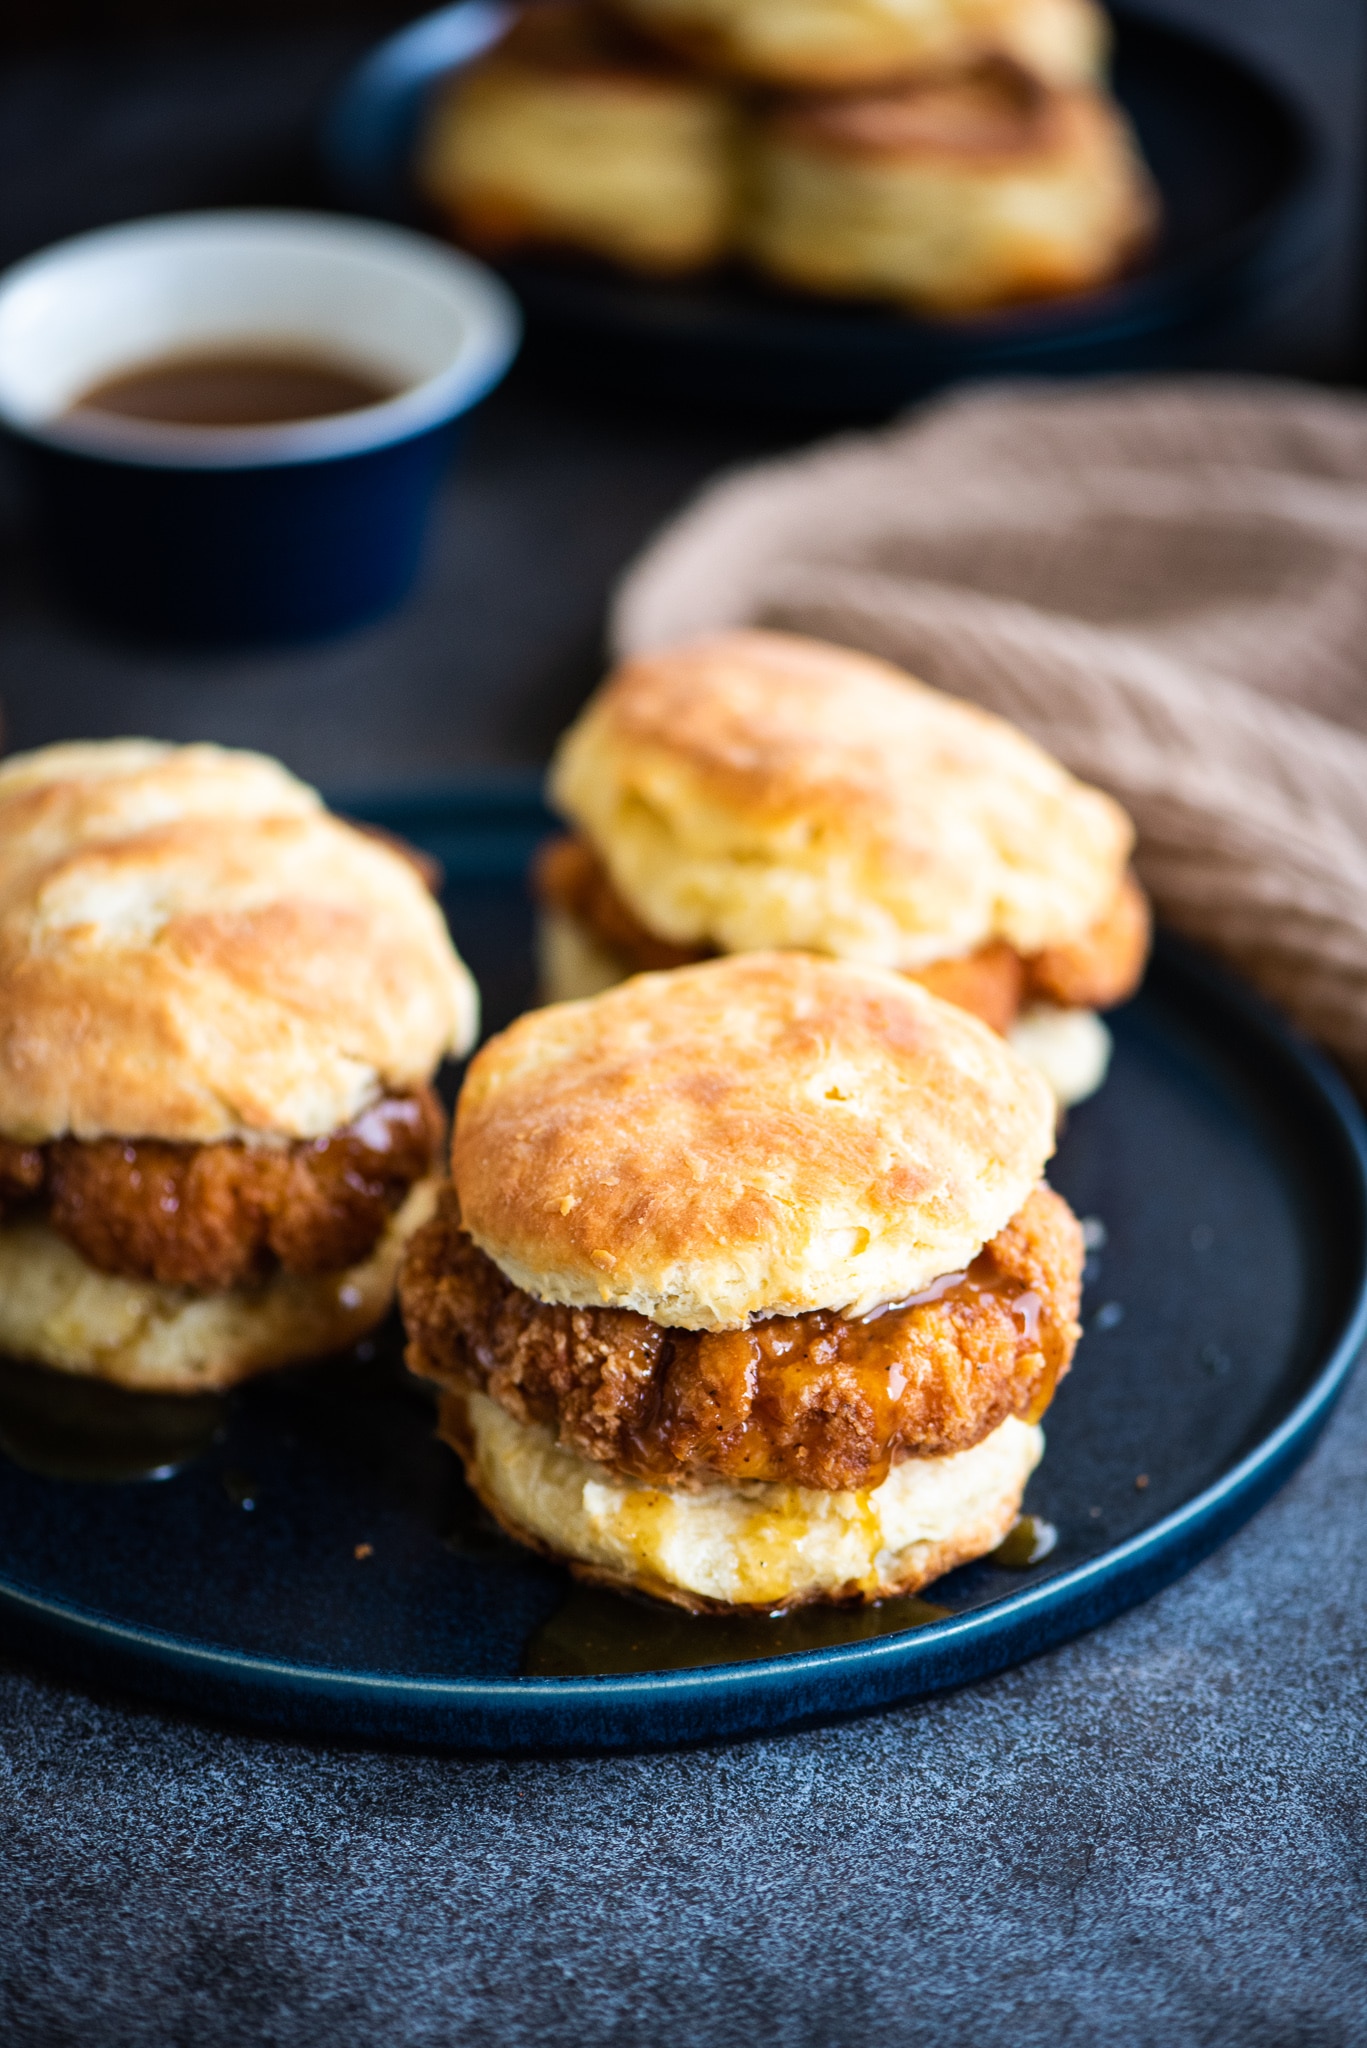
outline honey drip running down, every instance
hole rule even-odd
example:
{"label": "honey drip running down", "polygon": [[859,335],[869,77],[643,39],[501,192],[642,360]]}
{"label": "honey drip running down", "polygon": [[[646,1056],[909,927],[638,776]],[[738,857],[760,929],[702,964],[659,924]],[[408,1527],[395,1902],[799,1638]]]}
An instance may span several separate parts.
{"label": "honey drip running down", "polygon": [[[601,1676],[714,1667],[830,1648],[910,1631],[950,1617],[958,1609],[916,1596],[902,1596],[867,1605],[847,1607],[814,1605],[779,1614],[695,1614],[614,1592],[571,1582],[560,1605],[529,1639],[520,1668],[525,1676],[554,1677]],[[982,1561],[1001,1569],[1025,1570],[1047,1558],[1058,1542],[1058,1530],[1040,1516],[1021,1515],[1001,1544]]]}
{"label": "honey drip running down", "polygon": [[[915,1355],[915,1342],[906,1325],[930,1305],[994,1301],[1010,1315],[1024,1351],[1037,1345],[1044,1306],[1041,1296],[998,1266],[989,1249],[982,1251],[967,1269],[946,1273],[922,1291],[853,1319],[831,1309],[757,1320],[741,1330],[717,1333],[672,1332],[655,1383],[659,1392],[652,1408],[624,1436],[634,1460],[631,1468],[643,1476],[671,1471],[677,1420],[671,1402],[669,1370],[686,1348],[706,1342],[709,1373],[717,1386],[758,1387],[760,1393],[746,1419],[711,1440],[703,1462],[728,1477],[766,1476],[770,1448],[760,1416],[765,1391],[813,1370],[839,1369],[856,1377],[878,1438],[889,1450],[882,1467],[858,1483],[875,1484],[885,1477],[898,1445],[896,1409],[907,1387],[907,1359]],[[1049,1405],[1058,1372],[1044,1368],[1035,1383],[1026,1419],[1033,1422]]]}
{"label": "honey drip running down", "polygon": [[67,416],[104,415],[163,424],[227,429],[290,423],[348,413],[381,403],[397,394],[397,384],[343,360],[304,349],[217,349],[166,356],[126,370],[94,384],[69,407]]}
{"label": "honey drip running down", "polygon": [[[978,1297],[991,1296],[1004,1301],[1017,1325],[1021,1336],[1031,1343],[1037,1342],[1043,1302],[1037,1292],[1025,1288],[1001,1272],[989,1250],[982,1251],[967,1268],[942,1275],[922,1291],[877,1307],[849,1327],[856,1330],[881,1323],[888,1318],[899,1318],[919,1307],[950,1301],[969,1302]],[[905,1382],[895,1358],[890,1368],[892,1378],[902,1384],[890,1384],[889,1390],[895,1400]],[[889,1341],[896,1342],[895,1325],[886,1332]],[[847,1345],[845,1351],[858,1353],[858,1347]],[[876,1342],[869,1345],[870,1352],[877,1348]]]}

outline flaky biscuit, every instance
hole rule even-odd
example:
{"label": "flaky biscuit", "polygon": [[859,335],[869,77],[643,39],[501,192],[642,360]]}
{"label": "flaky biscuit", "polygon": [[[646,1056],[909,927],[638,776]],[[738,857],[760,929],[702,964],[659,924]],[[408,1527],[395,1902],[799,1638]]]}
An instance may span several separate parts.
{"label": "flaky biscuit", "polygon": [[1046,1084],[985,1026],[895,974],[794,953],[758,953],[634,979],[590,1001],[533,1011],[486,1045],[470,1067],[458,1106],[451,1164],[463,1221],[472,1239],[517,1286],[546,1302],[631,1308],[662,1325],[695,1329],[738,1329],[752,1317],[830,1307],[857,1313],[913,1293],[969,1261],[1021,1209],[1054,1147],[1054,1104]]}
{"label": "flaky biscuit", "polygon": [[1105,15],[1091,0],[743,0],[613,0],[621,14],[682,53],[726,73],[772,85],[803,90],[845,90],[871,86],[915,74],[959,66],[990,53],[1011,56],[1051,83],[1070,84],[1097,78],[1104,63],[1109,39]]}
{"label": "flaky biscuit", "polygon": [[1040,1428],[1011,1418],[974,1448],[948,1457],[907,1459],[875,1489],[834,1493],[777,1484],[721,1485],[694,1493],[669,1492],[611,1473],[557,1444],[548,1429],[518,1421],[485,1395],[450,1394],[443,1400],[441,1433],[461,1454],[469,1483],[485,1506],[516,1539],[569,1563],[578,1577],[645,1593],[695,1611],[776,1610],[818,1601],[869,1601],[911,1592],[996,1546],[1010,1528],[1044,1444]]}
{"label": "flaky biscuit", "polygon": [[1000,305],[1089,290],[1115,277],[1150,239],[1157,215],[1153,190],[1123,116],[1107,97],[1087,89],[1051,90],[1012,66],[990,65],[968,76],[874,96],[779,108],[756,125],[750,153],[749,201],[740,231],[743,248],[761,268],[787,284],[824,294],[888,299],[928,313],[960,316]]}
{"label": "flaky biscuit", "polygon": [[[1044,1075],[1062,1108],[1074,1106],[1097,1092],[1106,1077],[1112,1048],[1109,1030],[1094,1010],[1034,1002],[1023,1009],[1005,1031],[1020,1056]],[[633,971],[568,914],[543,908],[538,912],[536,934],[540,999],[547,1003],[582,1000],[623,982]]]}
{"label": "flaky biscuit", "polygon": [[127,741],[50,748],[0,764],[0,1134],[34,1144],[61,1136],[123,1136],[205,1143],[236,1137],[312,1138],[345,1125],[381,1093],[404,1093],[426,1081],[444,1054],[466,1049],[474,1033],[476,998],[470,977],[453,950],[439,909],[403,854],[327,813],[316,794],[263,756]]}
{"label": "flaky biscuit", "polygon": [[719,86],[615,31],[611,20],[572,2],[531,8],[488,56],[453,77],[434,101],[420,149],[416,175],[423,190],[447,214],[461,240],[494,254],[527,246],[577,249],[648,273],[682,273],[710,264],[725,251],[733,212],[733,111]]}
{"label": "flaky biscuit", "polygon": [[591,840],[625,902],[654,933],[675,943],[713,945],[726,952],[792,946],[894,968],[916,969],[1003,939],[1024,957],[1083,935],[1114,901],[1135,836],[1128,817],[1110,797],[1075,780],[1051,757],[1008,723],[912,679],[889,663],[797,635],[739,630],[630,659],[610,677],[561,742],[552,771],[551,795]]}
{"label": "flaky biscuit", "polygon": [[36,1218],[0,1225],[0,1353],[138,1391],[184,1394],[227,1388],[261,1372],[333,1353],[365,1336],[389,1312],[403,1250],[434,1209],[438,1183],[430,1177],[416,1184],[363,1261],[340,1271],[302,1276],[278,1273],[258,1285],[207,1293],[99,1272],[44,1222]]}

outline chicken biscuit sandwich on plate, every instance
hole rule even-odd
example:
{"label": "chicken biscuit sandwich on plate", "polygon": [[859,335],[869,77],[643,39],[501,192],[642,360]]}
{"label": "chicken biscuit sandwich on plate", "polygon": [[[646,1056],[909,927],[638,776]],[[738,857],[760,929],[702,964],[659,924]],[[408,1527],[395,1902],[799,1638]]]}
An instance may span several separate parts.
{"label": "chicken biscuit sandwich on plate", "polygon": [[0,763],[0,1352],[145,1391],[197,1392],[336,1349],[366,1333],[388,1310],[403,1244],[432,1211],[445,1127],[430,1081],[441,1058],[470,1046],[477,996],[412,858],[329,814],[316,794],[271,760],[249,753],[130,740],[55,746]]}
{"label": "chicken biscuit sandwich on plate", "polygon": [[551,796],[575,830],[546,849],[538,869],[545,992],[550,1000],[582,996],[642,969],[672,967],[713,954],[788,946],[896,970],[982,1017],[1043,1070],[1062,1103],[1080,1101],[1103,1080],[1110,1038],[1096,1013],[1131,994],[1143,971],[1150,933],[1146,902],[1128,867],[1134,831],[1112,798],[1079,782],[1015,727],[873,658],[796,635],[740,630],[632,658],[611,676],[564,738],[551,774]]}
{"label": "chicken biscuit sandwich on plate", "polygon": [[905,1592],[994,1547],[1012,1523],[1043,1443],[1037,1423],[1076,1345],[1082,1245],[1076,1218],[1040,1178],[1054,1142],[1053,1100],[1041,1078],[981,1022],[898,975],[794,952],[764,952],[636,978],[599,997],[533,1012],[486,1045],[471,1066],[457,1111],[450,1186],[407,1256],[401,1290],[413,1369],[445,1388],[441,1425],[484,1504],[513,1535],[590,1577],[698,1609],[776,1609],[814,1601],[865,1601]]}

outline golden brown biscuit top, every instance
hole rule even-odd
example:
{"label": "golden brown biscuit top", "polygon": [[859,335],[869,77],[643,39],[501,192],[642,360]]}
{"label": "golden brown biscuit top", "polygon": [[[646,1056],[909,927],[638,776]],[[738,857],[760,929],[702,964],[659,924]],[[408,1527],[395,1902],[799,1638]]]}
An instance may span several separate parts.
{"label": "golden brown biscuit top", "polygon": [[0,1135],[35,1143],[62,1136],[127,1136],[204,1143],[232,1137],[304,1138],[339,1129],[383,1093],[404,1093],[427,1080],[443,1054],[466,1047],[474,1033],[474,986],[451,946],[439,909],[405,856],[328,814],[317,794],[267,758],[208,746],[176,748],[141,740],[56,746],[0,764]]}
{"label": "golden brown biscuit top", "polygon": [[630,1308],[667,1327],[739,1329],[752,1317],[828,1308],[862,1310],[909,1295],[971,1260],[1023,1204],[1054,1147],[1054,1108],[1047,1086],[988,1028],[898,976],[790,952],[716,960],[672,973],[640,976],[595,999],[534,1011],[486,1045],[471,1065],[457,1110],[452,1172],[466,1229],[509,1279],[542,1301]]}
{"label": "golden brown biscuit top", "polygon": [[662,940],[731,951],[787,945],[907,970],[966,954],[1001,938],[1025,957],[1081,937],[1115,900],[1134,840],[1131,822],[1112,798],[1075,780],[1059,763],[1007,722],[918,682],[889,663],[802,636],[737,630],[630,659],[611,676],[563,740],[552,771],[553,798],[591,840],[627,906]]}

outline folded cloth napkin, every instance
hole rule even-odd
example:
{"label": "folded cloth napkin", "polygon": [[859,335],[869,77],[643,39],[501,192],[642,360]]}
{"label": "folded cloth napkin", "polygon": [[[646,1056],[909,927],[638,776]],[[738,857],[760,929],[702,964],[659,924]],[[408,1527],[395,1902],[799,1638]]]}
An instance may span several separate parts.
{"label": "folded cloth napkin", "polygon": [[625,577],[614,608],[614,641],[624,654],[740,622],[793,628],[876,653],[1019,724],[1082,777],[1112,790],[1137,820],[1140,872],[1164,920],[1222,955],[1336,1054],[1360,1088],[1367,1089],[1367,400],[1273,381],[1177,378],[975,389],[936,402],[886,431],[848,436],[715,483],[658,538]]}

